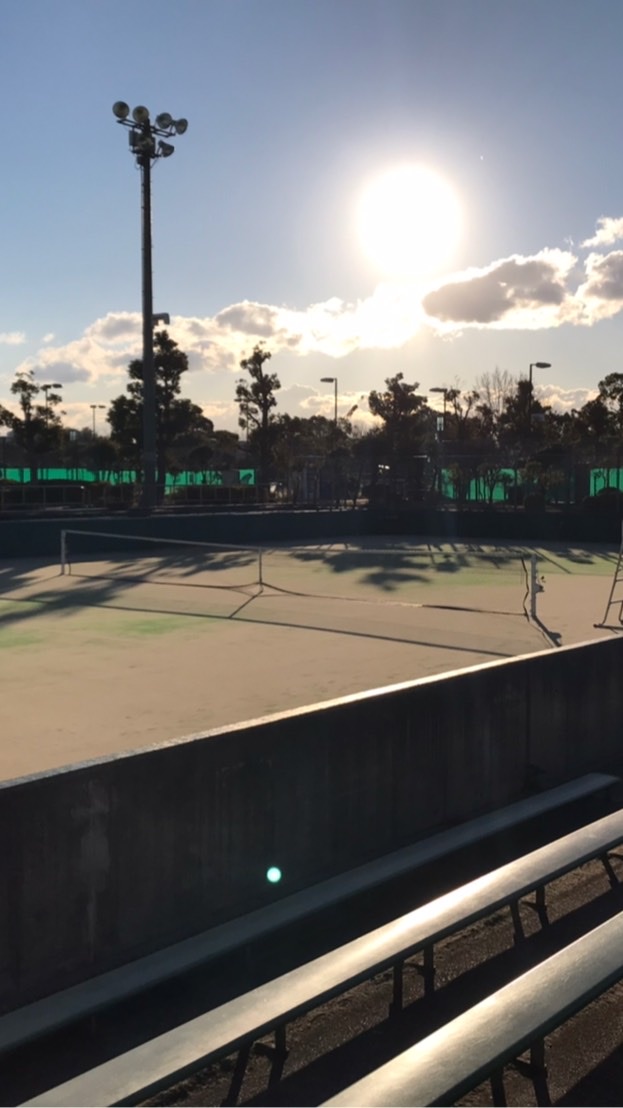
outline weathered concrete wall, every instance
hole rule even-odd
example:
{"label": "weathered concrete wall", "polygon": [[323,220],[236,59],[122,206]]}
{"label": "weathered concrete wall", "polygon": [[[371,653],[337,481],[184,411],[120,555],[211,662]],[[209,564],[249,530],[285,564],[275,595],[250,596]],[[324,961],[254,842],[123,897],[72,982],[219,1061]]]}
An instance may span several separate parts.
{"label": "weathered concrete wall", "polygon": [[[440,511],[420,509],[393,511],[379,509],[367,511],[285,510],[187,513],[165,513],[147,517],[138,513],[121,513],[111,516],[96,515],[30,519],[0,519],[0,558],[59,557],[62,528],[75,528],[88,531],[102,531],[231,544],[313,541],[329,536],[333,539],[361,536],[388,535],[418,537],[434,536],[443,540],[476,539],[524,542],[530,541],[608,543],[620,543],[621,521],[616,513],[597,516],[575,512],[549,512],[533,513],[501,511]],[[104,549],[95,539],[90,547],[81,539],[81,549],[96,551]]]}
{"label": "weathered concrete wall", "polygon": [[[560,781],[619,758],[623,694],[623,640],[609,639],[383,689],[185,739],[134,754],[101,760],[0,785],[0,1008],[10,1008],[131,959],[397,847],[432,829],[511,802],[522,794],[531,764]],[[277,888],[266,884],[265,871],[270,864],[280,865],[285,879]]]}
{"label": "weathered concrete wall", "polygon": [[[159,514],[147,517],[138,513],[134,514],[71,516],[43,519],[0,519],[0,558],[45,557],[60,558],[61,529],[72,528],[85,531],[104,531],[126,535],[155,536],[160,538],[232,544],[248,544],[281,541],[312,541],[330,536],[335,539],[367,534],[369,530],[369,518],[364,511],[274,511],[265,511],[182,513]],[[81,538],[81,550],[96,552],[107,549],[95,537],[92,542]]]}

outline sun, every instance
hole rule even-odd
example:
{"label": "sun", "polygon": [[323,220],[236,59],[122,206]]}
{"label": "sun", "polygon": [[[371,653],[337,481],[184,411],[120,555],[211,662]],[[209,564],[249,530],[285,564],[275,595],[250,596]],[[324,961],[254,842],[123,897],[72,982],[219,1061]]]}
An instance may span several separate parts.
{"label": "sun", "polygon": [[357,212],[357,224],[361,244],[370,261],[388,277],[405,278],[432,275],[450,261],[460,241],[462,217],[461,208],[455,191],[443,177],[428,167],[415,165],[403,165],[385,172],[367,184],[361,195]]}

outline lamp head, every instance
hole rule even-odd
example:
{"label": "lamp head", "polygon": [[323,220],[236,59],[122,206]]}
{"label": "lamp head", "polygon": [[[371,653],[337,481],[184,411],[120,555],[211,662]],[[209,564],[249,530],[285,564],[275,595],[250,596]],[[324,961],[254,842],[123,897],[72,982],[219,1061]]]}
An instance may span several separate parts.
{"label": "lamp head", "polygon": [[155,122],[157,127],[161,129],[167,129],[171,127],[173,123],[172,117],[168,112],[164,112],[157,115]]}
{"label": "lamp head", "polygon": [[141,124],[141,125],[149,122],[149,111],[144,105],[137,105],[132,112],[132,117],[136,123]]}
{"label": "lamp head", "polygon": [[539,369],[551,368],[551,363],[545,362],[537,362],[533,364],[535,365],[534,366]]}
{"label": "lamp head", "polygon": [[171,156],[174,152],[175,148],[172,144],[159,140],[158,147],[160,155],[165,158]]}
{"label": "lamp head", "polygon": [[117,119],[122,121],[126,119],[129,114],[130,109],[128,104],[122,101],[118,101],[113,104],[113,113]]}
{"label": "lamp head", "polygon": [[188,127],[188,119],[182,118],[174,122],[175,132],[180,135],[185,133]]}
{"label": "lamp head", "polygon": [[334,377],[324,377],[320,379],[322,383],[334,383],[337,379]]}

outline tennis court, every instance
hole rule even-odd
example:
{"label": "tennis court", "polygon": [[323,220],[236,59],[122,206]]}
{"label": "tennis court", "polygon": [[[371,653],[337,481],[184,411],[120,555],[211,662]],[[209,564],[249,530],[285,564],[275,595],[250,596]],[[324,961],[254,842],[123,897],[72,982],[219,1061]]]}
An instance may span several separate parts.
{"label": "tennis court", "polygon": [[[57,561],[0,563],[0,654],[3,682],[0,703],[0,780],[106,754],[130,750],[212,728],[369,689],[611,634],[593,625],[602,618],[618,553],[614,547],[520,547],[504,544],[379,541],[256,548],[132,540],[103,534],[97,541],[70,531]],[[546,582],[538,601],[539,626],[526,619],[527,575],[533,551]]]}

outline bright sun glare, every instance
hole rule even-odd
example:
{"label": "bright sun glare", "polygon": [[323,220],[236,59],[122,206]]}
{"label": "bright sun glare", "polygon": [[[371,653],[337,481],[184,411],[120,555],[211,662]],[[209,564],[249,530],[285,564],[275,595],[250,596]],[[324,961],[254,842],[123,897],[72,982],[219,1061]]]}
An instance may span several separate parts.
{"label": "bright sun glare", "polygon": [[404,278],[430,275],[445,265],[450,259],[458,244],[461,230],[461,209],[455,192],[440,175],[424,166],[406,165],[387,171],[365,187],[358,208],[358,226],[361,245],[372,263],[388,277]]}

